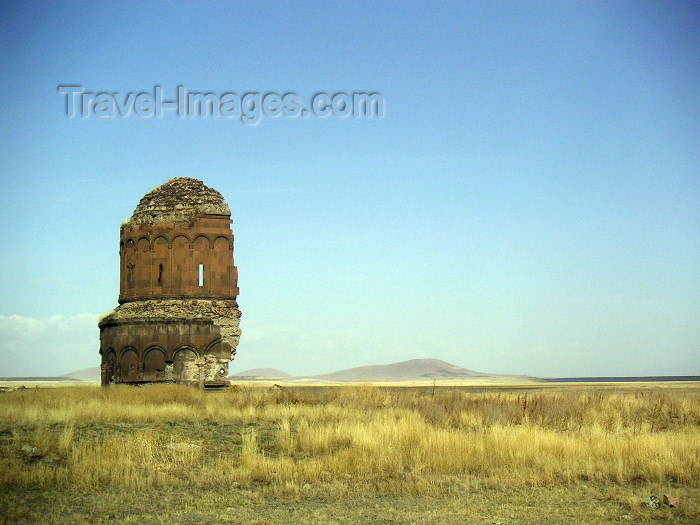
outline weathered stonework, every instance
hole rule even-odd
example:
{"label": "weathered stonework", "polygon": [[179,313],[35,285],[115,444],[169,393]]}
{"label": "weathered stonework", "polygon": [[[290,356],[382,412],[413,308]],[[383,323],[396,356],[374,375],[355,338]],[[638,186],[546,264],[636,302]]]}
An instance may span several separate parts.
{"label": "weathered stonework", "polygon": [[228,366],[234,355],[240,336],[239,322],[241,314],[237,304],[237,270],[234,264],[230,211],[221,194],[193,178],[177,178],[169,181],[142,197],[129,221],[122,225],[120,233],[120,282],[119,307],[99,321],[102,364],[102,384],[121,383],[172,382],[207,387],[228,386]]}

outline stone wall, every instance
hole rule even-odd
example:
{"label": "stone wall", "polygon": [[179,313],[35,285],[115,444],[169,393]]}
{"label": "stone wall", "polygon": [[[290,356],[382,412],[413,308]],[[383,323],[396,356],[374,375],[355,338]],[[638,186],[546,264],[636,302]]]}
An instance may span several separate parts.
{"label": "stone wall", "polygon": [[238,272],[233,260],[233,238],[229,208],[219,193],[195,179],[179,178],[166,182],[142,198],[130,220],[123,224],[120,231],[120,277],[119,306],[99,321],[102,362],[102,383],[174,382],[201,386],[223,386],[228,384],[228,366],[235,353],[241,333],[239,323],[241,314],[236,301]]}
{"label": "stone wall", "polygon": [[[192,297],[235,298],[238,294],[237,282],[238,274],[233,261],[233,235],[230,228],[231,220],[226,216],[216,216],[201,214],[198,218],[187,223],[127,224],[121,226],[120,245],[120,291],[119,302],[161,297],[179,298]],[[203,272],[201,285],[199,279],[200,264]]]}

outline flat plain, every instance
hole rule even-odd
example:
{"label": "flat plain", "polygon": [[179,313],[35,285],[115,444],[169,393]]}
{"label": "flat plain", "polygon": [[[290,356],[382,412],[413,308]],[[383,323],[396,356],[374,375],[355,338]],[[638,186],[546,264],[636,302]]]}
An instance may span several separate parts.
{"label": "flat plain", "polygon": [[[567,384],[427,381],[421,384],[389,383],[378,385],[243,384],[211,393],[174,385],[124,386],[65,386],[21,389],[0,393],[0,523],[219,523],[252,524],[413,523],[417,524],[700,523],[700,384],[691,383]],[[664,493],[680,499],[675,508],[663,503]]]}

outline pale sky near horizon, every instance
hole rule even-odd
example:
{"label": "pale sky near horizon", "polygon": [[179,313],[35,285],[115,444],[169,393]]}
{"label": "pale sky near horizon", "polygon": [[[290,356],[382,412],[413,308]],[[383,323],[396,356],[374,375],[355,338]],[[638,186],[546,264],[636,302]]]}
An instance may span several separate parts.
{"label": "pale sky near horizon", "polygon": [[[97,319],[117,306],[119,228],[145,193],[174,176],[193,176],[221,192],[232,210],[243,334],[231,372],[266,366],[294,374],[319,374],[344,368],[431,357],[483,372],[555,376],[700,374],[700,2],[375,2],[362,3],[124,2],[5,2],[0,5],[1,72],[0,215],[0,375],[57,375],[99,364]],[[315,93],[379,92],[385,101],[383,118],[264,117],[253,127],[234,118],[124,117],[67,117],[60,85],[79,85],[88,92],[151,93],[157,84],[171,100],[180,85],[191,91],[296,93],[306,107]]]}

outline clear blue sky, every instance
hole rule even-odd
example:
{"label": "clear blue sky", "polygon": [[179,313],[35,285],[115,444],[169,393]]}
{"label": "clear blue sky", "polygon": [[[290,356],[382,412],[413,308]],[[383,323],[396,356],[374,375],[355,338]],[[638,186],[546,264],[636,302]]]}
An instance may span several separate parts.
{"label": "clear blue sky", "polygon": [[[99,364],[97,318],[118,305],[118,229],[145,193],[175,175],[196,177],[223,193],[232,210],[243,334],[232,371],[269,366],[300,375],[430,356],[480,371],[548,376],[700,374],[700,2],[430,2],[375,3],[4,2],[0,7],[1,70],[0,213],[0,375],[59,374]],[[377,91],[385,100],[384,118],[263,118],[255,127],[227,118],[67,118],[57,85],[78,84],[89,92],[150,92],[158,84],[171,99],[179,84],[191,91],[297,93],[305,106],[316,92]]]}

